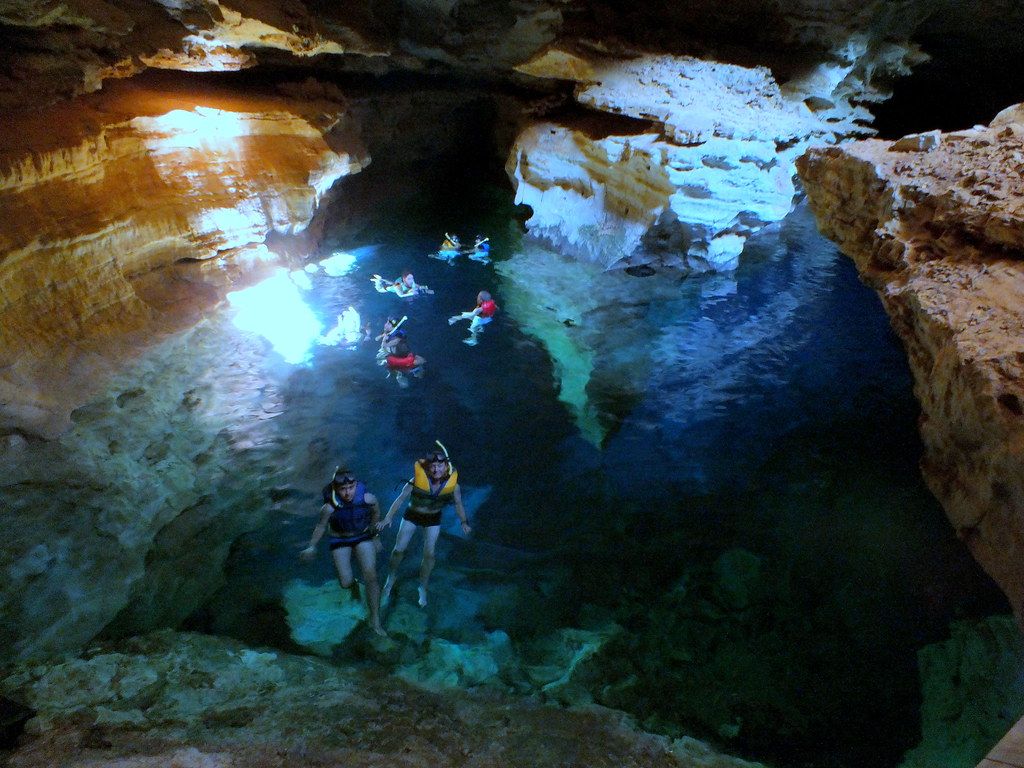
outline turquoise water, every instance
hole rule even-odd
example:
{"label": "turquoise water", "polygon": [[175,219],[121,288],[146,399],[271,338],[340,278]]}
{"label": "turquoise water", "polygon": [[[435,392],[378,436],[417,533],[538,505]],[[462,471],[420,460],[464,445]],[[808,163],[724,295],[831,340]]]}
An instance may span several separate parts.
{"label": "turquoise water", "polygon": [[[295,583],[313,588],[334,578],[327,554],[305,567],[294,557],[312,530],[319,488],[337,463],[348,464],[387,505],[419,456],[440,439],[453,454],[471,510],[475,530],[468,540],[444,533],[427,611],[414,610],[416,543],[385,623],[396,638],[396,649],[380,653],[358,632],[332,652],[340,664],[371,664],[420,680],[432,673],[415,666],[443,640],[465,657],[486,650],[500,662],[478,674],[462,668],[457,683],[491,685],[523,695],[541,695],[552,639],[579,630],[596,643],[554,701],[592,700],[630,712],[649,730],[707,738],[728,751],[783,765],[892,766],[920,739],[916,650],[946,634],[951,619],[1004,609],[963,549],[918,475],[917,411],[906,361],[875,295],[858,282],[853,265],[817,233],[806,207],[750,243],[736,275],[690,277],[592,272],[524,241],[506,195],[492,190],[484,195],[412,205],[355,234],[330,229],[322,254],[355,254],[353,270],[340,277],[315,276],[305,302],[326,325],[350,305],[377,331],[386,314],[406,314],[411,347],[427,360],[423,376],[401,384],[374,363],[374,344],[313,347],[307,366],[271,362],[282,409],[273,427],[290,442],[297,482],[280,493],[271,522],[235,544],[224,589],[190,625],[296,649],[280,597]],[[496,264],[445,263],[427,258],[446,230],[490,235]],[[479,289],[491,290],[502,310],[474,347],[464,345],[465,323],[450,328],[445,318],[469,307]],[[370,275],[396,276],[406,267],[436,294],[405,300],[372,292]]]}

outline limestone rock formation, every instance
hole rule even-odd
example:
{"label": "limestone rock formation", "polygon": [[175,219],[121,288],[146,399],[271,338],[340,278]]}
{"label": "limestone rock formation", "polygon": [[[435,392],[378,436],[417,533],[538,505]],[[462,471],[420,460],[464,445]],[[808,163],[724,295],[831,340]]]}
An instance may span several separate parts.
{"label": "limestone rock formation", "polygon": [[877,59],[865,36],[847,42],[843,63],[819,63],[783,89],[767,66],[746,66],[675,55],[622,53],[613,56],[584,47],[550,49],[517,69],[528,76],[574,80],[576,102],[595,111],[632,118],[618,121],[597,119],[536,123],[520,133],[506,167],[517,188],[517,201],[532,207],[529,231],[569,255],[609,267],[617,263],[663,263],[698,271],[735,269],[747,236],[782,218],[791,210],[795,193],[793,160],[811,144],[833,143],[844,136],[869,134],[870,114],[858,103],[876,98],[870,75],[850,76],[870,59],[879,70],[904,71],[916,55],[912,47],[890,44]]}
{"label": "limestone rock formation", "polygon": [[[79,399],[68,394],[83,384],[81,378],[54,379],[76,357],[92,355],[114,338],[133,332],[150,334],[159,320],[210,300],[210,289],[196,278],[199,271],[211,287],[275,260],[264,244],[271,234],[292,235],[307,227],[325,193],[339,177],[358,171],[370,161],[367,152],[343,122],[344,105],[322,91],[298,100],[270,93],[235,95],[209,88],[124,84],[89,99],[32,115],[9,115],[0,127],[6,138],[0,157],[0,205],[6,216],[0,236],[0,348],[2,427],[53,436],[67,426],[67,415]],[[173,264],[207,262],[176,277],[161,270]]]}
{"label": "limestone rock formation", "polygon": [[277,446],[276,423],[282,408],[280,396],[261,373],[264,350],[256,337],[206,325],[156,344],[107,381],[105,390],[71,413],[72,427],[55,440],[9,440],[0,452],[0,500],[7,536],[0,557],[0,612],[6,617],[0,629],[0,659],[47,656],[80,648],[102,631],[117,635],[180,623],[222,583],[224,563],[237,537],[266,520],[268,489],[291,475],[281,457],[270,457]]}
{"label": "limestone rock formation", "polygon": [[559,766],[571,763],[610,768],[673,768],[684,766],[755,768],[755,764],[720,754],[707,745],[689,738],[672,740],[640,731],[621,716],[606,710],[571,711],[529,703],[514,703],[497,695],[449,691],[440,696],[392,679],[340,669],[321,660],[247,648],[232,641],[163,631],[115,646],[97,646],[81,657],[15,668],[0,681],[4,693],[28,703],[37,714],[26,726],[28,737],[9,763],[16,767],[113,765],[138,768],[151,765],[214,766],[388,765]]}
{"label": "limestone rock formation", "polygon": [[253,0],[225,3],[208,0],[165,2],[161,0],[76,0],[61,4],[19,0],[0,9],[5,45],[0,50],[0,107],[18,108],[95,91],[111,80],[155,69],[213,73],[262,66],[314,66],[321,71],[351,71],[380,74],[389,71],[440,70],[501,73],[524,61],[556,36],[567,0],[527,0],[512,7],[497,1],[461,5],[450,0],[434,2],[372,2],[365,0],[335,5],[294,0],[280,5]]}
{"label": "limestone rock formation", "polygon": [[1018,105],[1001,113],[990,125],[946,134],[908,137],[894,143],[874,140],[811,151],[797,163],[821,229],[855,260],[863,279],[877,291],[906,349],[922,409],[921,432],[925,446],[922,468],[926,480],[969,549],[1008,596],[1018,618],[1024,617],[1024,260],[1024,183],[1018,169],[1024,164],[1024,108]]}

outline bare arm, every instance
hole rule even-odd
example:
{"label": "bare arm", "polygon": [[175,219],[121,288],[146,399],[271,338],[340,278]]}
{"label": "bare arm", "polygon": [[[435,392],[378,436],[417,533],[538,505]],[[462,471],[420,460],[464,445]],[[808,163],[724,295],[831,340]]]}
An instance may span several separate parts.
{"label": "bare arm", "polygon": [[454,489],[453,496],[456,512],[460,520],[463,532],[468,535],[472,530],[468,523],[468,518],[462,501],[460,484],[456,484]]}
{"label": "bare arm", "polygon": [[324,504],[321,509],[321,516],[319,521],[314,529],[309,545],[302,551],[301,556],[304,559],[311,559],[315,553],[316,546],[326,530],[329,518],[333,510],[330,505]]}
{"label": "bare arm", "polygon": [[370,524],[370,528],[373,532],[377,530],[377,525],[380,519],[380,507],[377,499],[372,493],[364,493],[364,502],[370,506],[371,515]]}
{"label": "bare arm", "polygon": [[411,483],[406,483],[400,495],[395,499],[380,526],[382,528],[388,527],[395,516],[399,508],[408,500],[411,495],[412,489]]}

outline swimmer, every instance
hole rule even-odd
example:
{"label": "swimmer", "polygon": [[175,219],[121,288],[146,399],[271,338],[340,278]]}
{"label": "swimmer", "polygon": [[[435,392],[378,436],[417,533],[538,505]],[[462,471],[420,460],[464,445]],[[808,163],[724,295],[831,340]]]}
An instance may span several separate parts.
{"label": "swimmer", "polygon": [[396,339],[396,343],[389,353],[379,360],[379,364],[386,365],[388,369],[387,376],[393,375],[400,387],[406,387],[410,384],[405,374],[408,373],[419,378],[423,376],[423,367],[426,361],[423,357],[412,352],[403,330],[399,329],[394,332]]}
{"label": "swimmer", "polygon": [[395,585],[400,564],[416,530],[423,530],[423,551],[419,575],[418,604],[424,608],[427,604],[427,588],[435,560],[435,546],[440,530],[441,517],[443,509],[453,503],[464,533],[468,535],[471,531],[463,504],[457,472],[451,463],[446,450],[441,445],[441,450],[432,450],[427,457],[414,462],[414,479],[407,482],[402,492],[395,500],[379,526],[380,531],[388,527],[403,504],[410,501],[399,527],[396,543],[389,561],[389,573],[383,589],[382,601],[386,604]]}
{"label": "swimmer", "polygon": [[391,353],[398,342],[400,337],[396,333],[398,329],[407,318],[405,315],[400,320],[390,316],[386,319],[381,333],[373,339],[379,341],[380,345],[378,356],[386,355]]}
{"label": "swimmer", "polygon": [[489,238],[477,235],[472,249],[469,254],[470,259],[483,263],[490,263],[490,249]]}
{"label": "swimmer", "polygon": [[379,275],[373,275],[371,279],[377,292],[382,293],[391,292],[402,298],[410,297],[420,294],[431,294],[435,292],[425,285],[417,284],[411,271],[405,270],[399,279],[392,281],[386,280]]}
{"label": "swimmer", "polygon": [[470,320],[469,337],[463,341],[469,345],[476,345],[478,336],[485,326],[490,323],[498,308],[488,291],[480,291],[477,297],[476,307],[472,310],[453,316],[448,319],[449,326],[461,320]]}
{"label": "swimmer", "polygon": [[436,252],[429,254],[431,258],[442,260],[451,265],[454,261],[463,251],[463,247],[458,236],[446,233],[445,238]]}
{"label": "swimmer", "polygon": [[329,545],[341,587],[350,591],[353,599],[359,600],[358,582],[354,579],[351,553],[355,552],[366,587],[366,598],[370,628],[378,635],[387,636],[380,623],[380,589],[377,576],[375,538],[378,534],[380,513],[378,501],[374,495],[366,491],[364,483],[357,481],[353,473],[346,469],[337,468],[331,481],[323,490],[323,502],[320,519],[314,530],[309,544],[301,553],[302,560],[310,560],[315,556],[317,543],[328,529],[330,533]]}

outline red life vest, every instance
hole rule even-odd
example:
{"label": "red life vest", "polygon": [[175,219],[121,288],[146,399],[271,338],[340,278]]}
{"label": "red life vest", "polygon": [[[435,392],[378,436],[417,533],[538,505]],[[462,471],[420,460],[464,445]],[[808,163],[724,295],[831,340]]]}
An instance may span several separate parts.
{"label": "red life vest", "polygon": [[389,355],[386,357],[386,361],[389,366],[393,368],[408,369],[415,367],[415,355],[411,353],[404,357],[398,357],[394,355]]}
{"label": "red life vest", "polygon": [[489,318],[493,316],[497,310],[497,304],[491,299],[481,302],[479,307],[480,311],[480,317]]}

